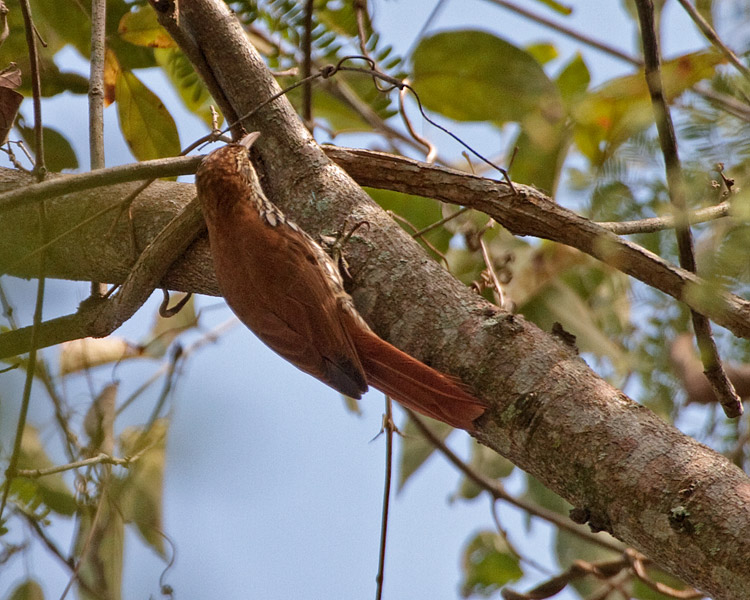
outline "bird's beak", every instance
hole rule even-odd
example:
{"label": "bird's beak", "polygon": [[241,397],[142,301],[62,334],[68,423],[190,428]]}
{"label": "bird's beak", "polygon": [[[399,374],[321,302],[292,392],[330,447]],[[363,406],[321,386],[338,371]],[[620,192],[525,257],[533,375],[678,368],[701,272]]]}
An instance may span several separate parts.
{"label": "bird's beak", "polygon": [[260,136],[260,132],[251,132],[244,136],[238,143],[243,146],[248,150],[253,144]]}

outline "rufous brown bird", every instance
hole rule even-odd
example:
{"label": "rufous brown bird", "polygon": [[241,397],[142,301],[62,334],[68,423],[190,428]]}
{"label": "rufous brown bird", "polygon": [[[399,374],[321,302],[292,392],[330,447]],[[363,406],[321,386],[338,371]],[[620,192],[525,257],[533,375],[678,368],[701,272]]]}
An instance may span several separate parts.
{"label": "rufous brown bird", "polygon": [[265,196],[249,156],[249,148],[260,134],[251,132],[238,144],[230,144],[211,153],[202,161],[196,174],[196,184],[207,226],[216,275],[221,292],[232,310],[265,344],[300,369],[349,397],[358,398],[372,385],[408,408],[463,429],[473,430],[473,421],[485,411],[485,405],[467,391],[461,382],[425,365],[377,336],[358,313],[344,287],[337,265],[316,241],[291,221]]}

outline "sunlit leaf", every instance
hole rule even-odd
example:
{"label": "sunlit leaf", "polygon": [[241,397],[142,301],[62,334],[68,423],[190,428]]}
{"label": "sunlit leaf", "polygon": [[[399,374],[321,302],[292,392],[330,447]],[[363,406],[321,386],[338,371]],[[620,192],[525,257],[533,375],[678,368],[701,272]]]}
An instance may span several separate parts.
{"label": "sunlit leaf", "polygon": [[127,476],[120,484],[119,502],[125,521],[135,523],[140,533],[149,545],[163,556],[165,552],[163,530],[163,494],[166,442],[168,422],[163,419],[156,421],[145,436],[141,428],[128,428],[123,432],[120,442],[123,455],[132,456],[142,452],[139,458],[130,466]]}
{"label": "sunlit leaf", "polygon": [[135,45],[156,48],[174,48],[176,44],[169,34],[158,22],[156,12],[149,6],[142,6],[131,12],[125,13],[119,21],[118,32],[123,40]]}
{"label": "sunlit leaf", "polygon": [[544,42],[529,45],[525,49],[541,66],[557,58],[559,54],[557,48],[551,43]]}
{"label": "sunlit leaf", "polygon": [[104,87],[104,106],[106,107],[115,102],[116,97],[115,93],[117,81],[121,73],[122,69],[115,53],[108,48],[105,53],[105,59],[103,75]]}
{"label": "sunlit leaf", "polygon": [[[613,80],[596,89],[574,109],[574,116],[577,123],[575,137],[579,149],[595,164],[600,165],[619,146],[632,136],[653,124],[653,111],[644,74],[640,72]],[[663,63],[661,72],[666,100],[672,102],[683,93],[701,80],[712,77],[717,68],[724,60],[719,54],[712,52],[700,52],[684,55]]]}
{"label": "sunlit leaf", "polygon": [[466,546],[463,553],[464,579],[462,583],[462,595],[467,596],[474,594],[488,596],[510,582],[516,581],[524,575],[518,557],[512,552],[507,543],[500,535],[491,531],[481,531]]}
{"label": "sunlit leaf", "polygon": [[180,151],[180,142],[175,122],[159,98],[152,92],[131,72],[122,71],[117,78],[115,90],[120,126],[124,137],[135,157],[139,160],[145,160],[178,155]]}
{"label": "sunlit leaf", "polygon": [[587,90],[591,79],[590,73],[582,55],[579,52],[574,57],[563,69],[557,77],[556,82],[563,101],[568,107],[572,107],[583,97]]}
{"label": "sunlit leaf", "polygon": [[413,55],[414,86],[418,91],[425,107],[456,120],[465,121],[489,121],[500,124],[510,121],[523,122],[534,115],[554,124],[564,116],[559,93],[538,62],[527,52],[491,34],[479,31],[453,31],[437,34],[422,40]]}
{"label": "sunlit leaf", "polygon": [[60,364],[60,374],[64,375],[106,364],[116,363],[124,360],[143,356],[142,349],[131,344],[124,339],[114,336],[103,338],[84,338],[63,343],[59,356]]}
{"label": "sunlit leaf", "polygon": [[561,14],[566,15],[572,14],[573,10],[571,7],[556,0],[535,0],[536,2],[541,4]]}
{"label": "sunlit leaf", "polygon": [[31,579],[27,579],[14,588],[8,599],[11,600],[44,600],[44,593],[39,583]]}

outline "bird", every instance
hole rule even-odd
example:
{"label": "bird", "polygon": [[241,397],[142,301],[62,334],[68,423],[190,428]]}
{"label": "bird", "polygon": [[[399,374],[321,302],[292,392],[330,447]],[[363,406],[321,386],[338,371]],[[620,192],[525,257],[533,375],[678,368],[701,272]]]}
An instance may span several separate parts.
{"label": "bird", "polygon": [[379,337],[359,313],[347,292],[338,265],[314,239],[286,216],[264,193],[249,154],[250,148],[260,135],[257,131],[209,153],[201,162],[196,173],[197,194],[207,227],[211,253],[219,289],[231,310],[267,346],[298,368],[348,397],[359,399],[371,385],[409,409],[468,431],[474,431],[474,421],[485,412],[486,406],[458,379],[433,369]]}

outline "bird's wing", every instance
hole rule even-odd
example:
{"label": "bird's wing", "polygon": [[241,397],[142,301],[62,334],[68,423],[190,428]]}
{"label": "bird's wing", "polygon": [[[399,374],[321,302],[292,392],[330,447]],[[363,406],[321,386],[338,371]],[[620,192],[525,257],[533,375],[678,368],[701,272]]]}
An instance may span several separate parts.
{"label": "bird's wing", "polygon": [[281,232],[263,223],[256,223],[256,215],[250,212],[227,227],[220,225],[217,231],[209,230],[217,277],[227,302],[238,317],[268,346],[299,368],[349,396],[358,398],[367,388],[364,372],[354,344],[341,319],[339,299],[319,266],[315,248],[310,249],[308,237],[297,229],[281,224],[286,230]]}

